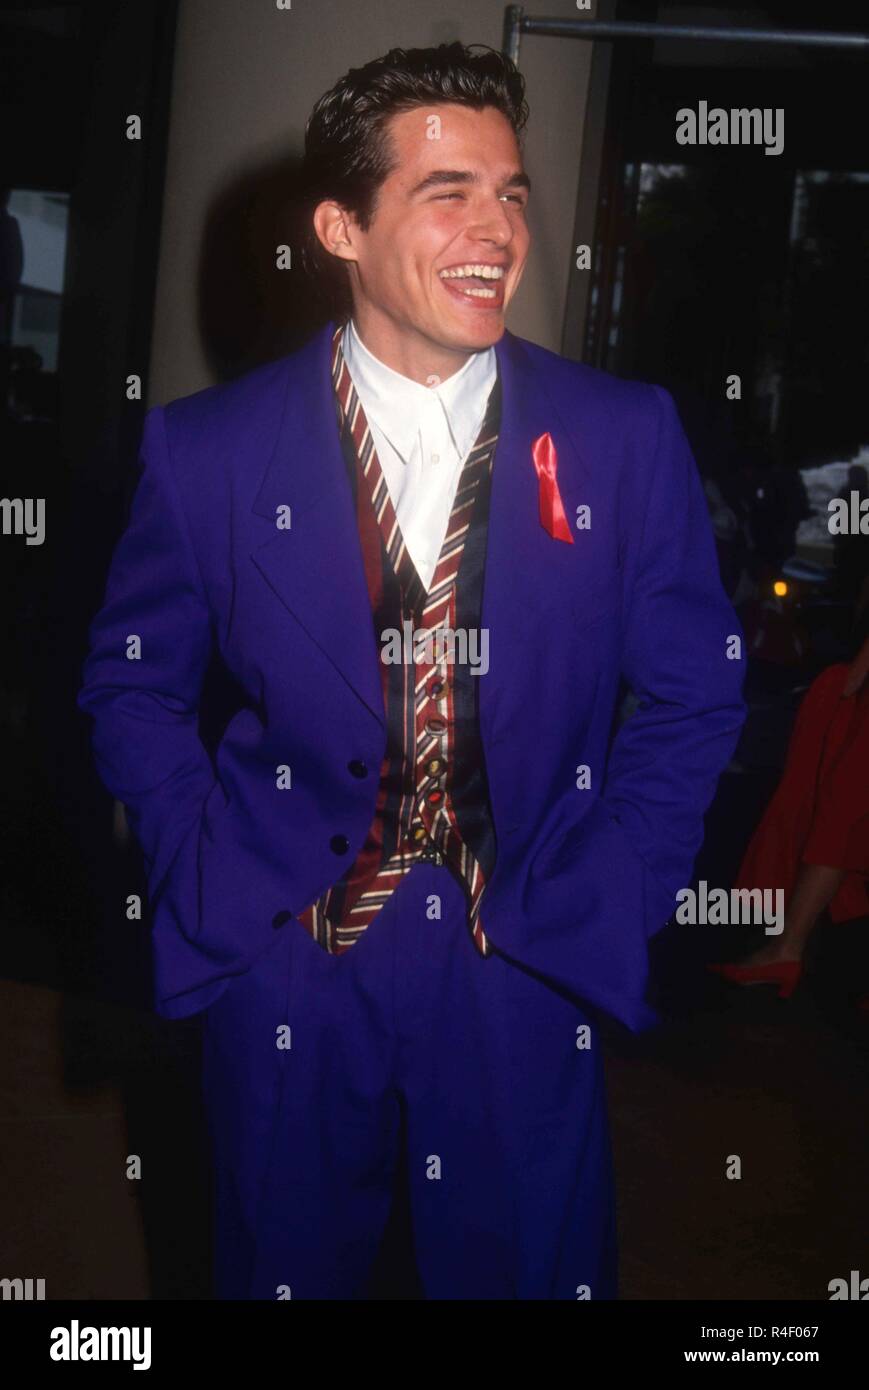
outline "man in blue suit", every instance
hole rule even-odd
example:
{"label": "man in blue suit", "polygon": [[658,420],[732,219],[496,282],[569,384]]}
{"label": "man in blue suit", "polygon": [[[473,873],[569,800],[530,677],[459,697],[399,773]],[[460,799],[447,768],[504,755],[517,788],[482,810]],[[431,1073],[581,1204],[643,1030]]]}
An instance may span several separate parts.
{"label": "man in blue suit", "polygon": [[[403,1121],[417,1266],[427,1298],[601,1299],[617,1296],[612,1174],[597,1009],[637,1032],[656,1019],[645,1000],[648,938],[665,925],[690,878],[707,806],[744,720],[739,626],[721,587],[702,487],[670,395],[573,363],[509,333],[503,320],[530,250],[520,138],[527,113],[520,74],[501,54],[452,46],[392,53],[347,75],[317,103],[305,133],[310,266],[334,297],[334,318],[299,353],[148,414],[131,517],[113,558],[104,605],[94,621],[79,705],[93,716],[93,749],[103,781],[124,805],[147,862],[158,1012],[169,1019],[204,1013],[204,1091],[216,1169],[216,1296],[224,1298],[360,1298],[387,1220]],[[215,647],[245,695],[211,760],[196,731],[202,679]],[[636,694],[637,710],[611,738],[622,677]]]}

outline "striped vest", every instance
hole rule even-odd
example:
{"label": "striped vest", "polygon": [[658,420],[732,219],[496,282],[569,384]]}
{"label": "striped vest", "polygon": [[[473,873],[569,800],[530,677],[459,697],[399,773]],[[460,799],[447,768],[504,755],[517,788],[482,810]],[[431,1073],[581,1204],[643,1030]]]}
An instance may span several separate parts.
{"label": "striped vest", "polygon": [[[438,630],[479,634],[492,466],[500,420],[500,375],[490,395],[483,424],[460,475],[447,530],[429,593],[425,591],[404,542],[359,397],[343,360],[340,325],[333,339],[332,374],[340,436],[354,500],[381,669],[387,736],[372,825],[355,861],[337,882],[298,915],[317,943],[331,954],[341,954],[356,942],[415,863],[446,864],[466,891],[469,930],[481,956],[492,954],[480,920],[480,899],[495,864],[496,846],[478,719],[478,677],[465,660],[450,661],[449,644],[433,639]],[[400,634],[402,659],[384,663],[386,633]]]}

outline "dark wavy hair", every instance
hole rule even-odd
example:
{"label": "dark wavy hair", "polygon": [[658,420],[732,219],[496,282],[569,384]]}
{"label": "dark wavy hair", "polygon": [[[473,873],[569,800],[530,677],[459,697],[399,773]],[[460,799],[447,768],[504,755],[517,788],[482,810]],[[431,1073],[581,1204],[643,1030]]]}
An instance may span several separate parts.
{"label": "dark wavy hair", "polygon": [[386,125],[391,116],[420,106],[448,102],[479,109],[494,107],[508,119],[520,145],[528,117],[524,78],[510,58],[484,45],[453,43],[422,49],[395,49],[360,68],[352,69],[316,102],[306,126],[304,159],[301,174],[302,266],[319,298],[338,321],[345,322],[352,312],[348,265],[322,247],[311,222],[318,202],[331,199],[355,216],[364,232],[375,216],[379,187],[397,166],[397,155]]}

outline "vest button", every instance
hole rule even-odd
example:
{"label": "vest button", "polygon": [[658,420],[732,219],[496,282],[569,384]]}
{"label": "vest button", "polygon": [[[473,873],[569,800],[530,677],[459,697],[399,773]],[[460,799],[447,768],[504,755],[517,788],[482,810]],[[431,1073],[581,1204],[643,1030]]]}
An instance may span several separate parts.
{"label": "vest button", "polygon": [[447,727],[447,720],[441,716],[435,715],[428,718],[425,725],[426,732],[439,735],[444,733]]}
{"label": "vest button", "polygon": [[367,766],[362,760],[354,759],[348,763],[348,769],[353,776],[360,779],[365,778],[369,772]]}
{"label": "vest button", "polygon": [[343,855],[349,850],[349,841],[345,835],[334,835],[330,841],[330,847],[336,855]]}
{"label": "vest button", "polygon": [[432,698],[436,698],[440,696],[444,688],[444,683],[439,677],[434,677],[429,682],[427,686],[427,694]]}
{"label": "vest button", "polygon": [[424,825],[420,823],[417,823],[413,825],[411,832],[411,837],[414,843],[419,844],[426,838],[427,833]]}
{"label": "vest button", "polygon": [[440,805],[444,798],[444,792],[438,788],[431,788],[426,794],[426,800],[429,805],[436,806]]}
{"label": "vest button", "polygon": [[439,776],[445,767],[445,759],[436,756],[431,758],[425,765],[425,769],[428,774],[432,776]]}

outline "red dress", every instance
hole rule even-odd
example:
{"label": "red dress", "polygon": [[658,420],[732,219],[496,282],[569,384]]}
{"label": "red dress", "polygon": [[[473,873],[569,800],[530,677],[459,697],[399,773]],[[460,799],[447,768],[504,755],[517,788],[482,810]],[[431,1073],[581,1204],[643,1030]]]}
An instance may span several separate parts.
{"label": "red dress", "polygon": [[739,888],[784,889],[785,903],[789,901],[801,863],[838,867],[849,872],[828,908],[833,922],[869,915],[869,679],[853,697],[841,698],[849,666],[837,663],[815,678],[798,711],[781,780],[750,843],[733,886]]}

